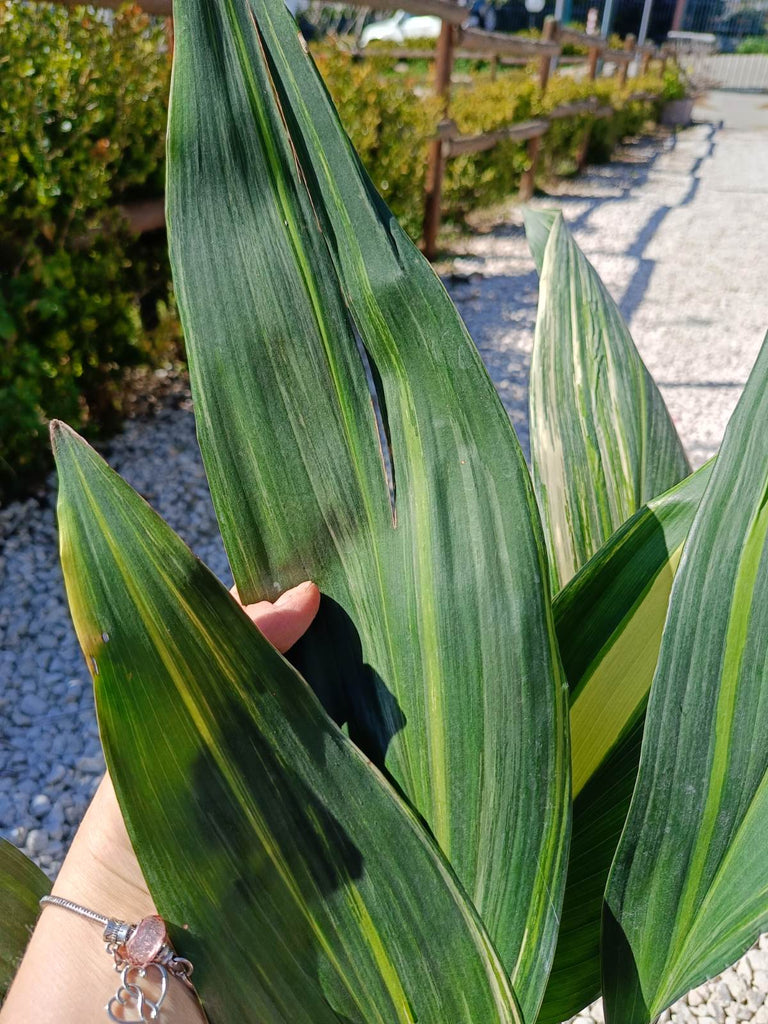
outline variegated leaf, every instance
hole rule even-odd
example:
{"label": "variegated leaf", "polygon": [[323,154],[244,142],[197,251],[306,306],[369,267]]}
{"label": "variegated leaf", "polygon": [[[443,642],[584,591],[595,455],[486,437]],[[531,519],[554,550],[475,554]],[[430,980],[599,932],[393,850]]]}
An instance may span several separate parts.
{"label": "variegated leaf", "polygon": [[645,709],[659,651],[671,588],[684,542],[711,473],[711,462],[658,499],[651,501],[618,530],[555,599],[554,610],[562,658],[570,686],[574,813],[566,890],[555,958],[538,1024],[556,1024],[573,1016],[600,994],[600,931],[603,897],[609,870],[625,821],[637,773]]}
{"label": "variegated leaf", "polygon": [[768,397],[768,347],[765,343],[725,435],[712,477],[689,534],[675,580],[647,714],[637,786],[607,887],[603,934],[604,994],[608,1019],[615,1024],[648,1024],[679,996],[734,961],[768,926],[768,860],[765,856],[765,837],[768,832]]}
{"label": "variegated leaf", "polygon": [[200,441],[219,521],[240,594],[246,601],[267,597],[305,578],[315,579],[324,594],[320,616],[292,657],[331,713],[375,763],[385,769],[427,823],[472,898],[508,970],[529,1021],[540,1003],[555,943],[569,829],[567,709],[551,614],[544,545],[531,484],[517,440],[474,346],[438,279],[375,195],[281,0],[178,0],[175,6],[176,47],[169,136],[168,214],[174,278],[187,341]]}
{"label": "variegated leaf", "polygon": [[404,802],[329,719],[309,687],[265,639],[223,587],[146,504],[74,432],[54,424],[54,447],[60,482],[58,510],[62,560],[68,596],[78,636],[94,676],[97,711],[109,769],[137,856],[158,909],[169,923],[177,950],[195,963],[195,983],[211,1024],[520,1024],[520,1017],[502,966],[477,915],[432,839]]}
{"label": "variegated leaf", "polygon": [[553,588],[556,592],[640,506],[673,486],[691,472],[686,456],[659,391],[641,359],[613,299],[567,229],[561,214],[526,212],[526,228],[541,275],[539,303],[530,381],[531,452],[535,487],[548,540]]}

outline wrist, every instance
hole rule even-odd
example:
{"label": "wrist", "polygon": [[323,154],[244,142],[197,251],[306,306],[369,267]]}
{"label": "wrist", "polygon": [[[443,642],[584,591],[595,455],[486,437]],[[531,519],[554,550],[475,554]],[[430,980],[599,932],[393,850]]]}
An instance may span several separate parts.
{"label": "wrist", "polygon": [[[105,1008],[121,984],[111,956],[106,952],[102,926],[63,908],[50,905],[43,910],[16,977],[0,1013],[1,1024],[60,1024],[64,1021],[98,1024],[107,1019]],[[53,887],[53,893],[105,915],[132,923],[156,913],[128,839],[110,781],[106,777],[97,791]],[[205,1019],[195,994],[176,978],[169,978],[167,994],[157,1024],[204,1024]]]}
{"label": "wrist", "polygon": [[113,916],[132,921],[157,913],[132,849],[109,777],[105,776],[96,792],[64,862],[52,890],[55,895],[59,895]]}

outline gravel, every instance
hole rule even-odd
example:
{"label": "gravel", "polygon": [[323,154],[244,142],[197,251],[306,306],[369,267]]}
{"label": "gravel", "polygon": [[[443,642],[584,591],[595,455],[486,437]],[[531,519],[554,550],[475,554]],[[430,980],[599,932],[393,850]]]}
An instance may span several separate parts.
{"label": "gravel", "polygon": [[[641,140],[625,148],[613,163],[563,185],[538,205],[561,206],[580,243],[623,308],[645,361],[655,376],[696,466],[715,452],[768,325],[768,258],[758,227],[767,221],[768,116],[755,97],[712,96],[704,113],[717,122],[725,109],[727,125],[701,124],[678,135]],[[25,850],[53,878],[104,769],[89,679],[69,619],[58,560],[54,510],[55,484],[51,479],[45,495],[0,509],[0,833]],[[471,234],[453,240],[454,259],[440,268],[494,379],[527,452],[529,443],[526,412],[528,375],[538,284],[524,238],[519,211],[514,206],[483,217]],[[228,586],[231,581],[195,441],[191,403],[182,401],[146,419],[131,420],[105,452],[111,464],[145,497]],[[707,1024],[742,1020],[768,1024],[768,936],[722,977],[694,991],[661,1020]],[[575,1018],[575,1024],[603,1024],[599,1002]]]}
{"label": "gravel", "polygon": [[[0,796],[0,833],[30,854],[50,876],[54,875],[104,771],[90,680],[71,625],[59,566],[55,520],[55,482],[51,480],[45,497],[12,504],[0,512]],[[223,581],[232,584],[196,445],[193,418],[187,401],[185,408],[163,410],[150,419],[131,421],[105,452],[111,464],[156,508]]]}

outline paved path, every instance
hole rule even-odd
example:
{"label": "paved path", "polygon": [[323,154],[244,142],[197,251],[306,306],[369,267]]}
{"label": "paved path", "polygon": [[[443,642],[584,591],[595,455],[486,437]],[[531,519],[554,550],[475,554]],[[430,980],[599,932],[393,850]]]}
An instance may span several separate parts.
{"label": "paved path", "polygon": [[[560,204],[583,246],[628,315],[639,348],[660,384],[693,459],[698,463],[715,451],[768,324],[768,109],[753,97],[713,95],[696,113],[711,120],[665,142],[646,142],[627,148],[621,159],[566,185],[542,205]],[[51,484],[47,499],[14,504],[0,514],[0,830],[54,874],[103,769],[90,685],[69,621],[58,562]],[[513,208],[504,219],[458,241],[449,284],[527,447],[527,377],[535,315],[537,280],[522,232],[519,212]],[[107,452],[112,465],[136,486],[223,580],[230,581],[195,443],[191,412],[183,408],[163,412],[151,420],[130,422]],[[768,944],[720,981],[691,997],[674,1018],[687,1024],[696,1017],[704,1024],[732,1019],[768,1022]],[[581,1022],[602,1019],[597,1006]]]}
{"label": "paved path", "polygon": [[[662,141],[646,141],[625,149],[620,159],[563,185],[555,195],[535,200],[538,206],[560,206],[578,241],[621,306],[640,351],[661,389],[693,461],[698,465],[715,452],[768,326],[768,135],[768,96],[715,93],[698,106],[695,117],[708,121]],[[527,444],[527,378],[536,308],[537,278],[526,246],[519,209],[500,210],[499,222],[455,243],[453,249],[463,255],[452,263],[451,289],[508,407],[522,439]]]}

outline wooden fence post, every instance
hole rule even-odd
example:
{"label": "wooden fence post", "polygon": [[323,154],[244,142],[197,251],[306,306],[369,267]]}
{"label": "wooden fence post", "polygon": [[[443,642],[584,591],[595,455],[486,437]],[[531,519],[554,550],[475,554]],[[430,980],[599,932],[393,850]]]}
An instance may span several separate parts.
{"label": "wooden fence post", "polygon": [[588,62],[588,77],[590,81],[594,81],[597,75],[597,71],[600,54],[600,47],[592,47],[589,49]]}
{"label": "wooden fence post", "polygon": [[[535,186],[535,179],[541,144],[541,135],[530,139],[527,146],[528,166],[521,177],[519,192],[519,199],[525,203],[533,196]],[[546,91],[554,59],[548,55],[540,57],[539,74],[539,85],[542,94]],[[542,32],[542,42],[556,42],[559,31],[559,23],[553,16],[546,16]]]}
{"label": "wooden fence post", "polygon": [[580,175],[586,170],[588,161],[589,150],[594,121],[588,123],[584,131],[584,135],[577,151],[576,158],[577,171]]}
{"label": "wooden fence post", "polygon": [[[540,58],[539,75],[539,83],[542,94],[546,90],[552,66],[553,60],[551,56],[547,55]],[[547,16],[544,22],[541,38],[543,42],[553,42],[557,39],[559,24],[555,18],[551,16]]]}
{"label": "wooden fence post", "polygon": [[165,18],[165,31],[169,54],[171,58],[174,56],[175,42],[175,36],[173,15],[170,15]]}
{"label": "wooden fence post", "polygon": [[[585,130],[585,134],[578,151],[576,159],[577,163],[577,170],[580,175],[586,167],[590,142],[592,131],[592,126],[590,123]],[[596,46],[589,49],[588,58],[588,77],[590,81],[595,81],[600,58],[600,48]]]}
{"label": "wooden fence post", "polygon": [[528,140],[527,150],[529,166],[521,177],[518,197],[521,202],[526,202],[532,198],[535,187],[535,177],[541,144],[541,136],[537,136]]}
{"label": "wooden fence post", "polygon": [[[431,142],[428,156],[423,234],[423,250],[428,259],[434,259],[437,248],[437,238],[440,226],[442,182],[444,170],[443,141],[441,136]],[[442,117],[446,118],[449,108],[451,76],[454,56],[455,28],[450,22],[443,21],[436,49],[435,82],[435,94],[441,98]]]}
{"label": "wooden fence post", "polygon": [[[626,84],[630,61],[628,60],[622,62],[619,74],[620,85]],[[628,34],[625,39],[624,44],[624,48],[625,52],[630,53],[635,50],[636,38],[633,34]]]}
{"label": "wooden fence post", "polygon": [[641,62],[640,71],[642,75],[646,75],[648,72],[652,54],[651,50],[645,50],[642,55]]}

